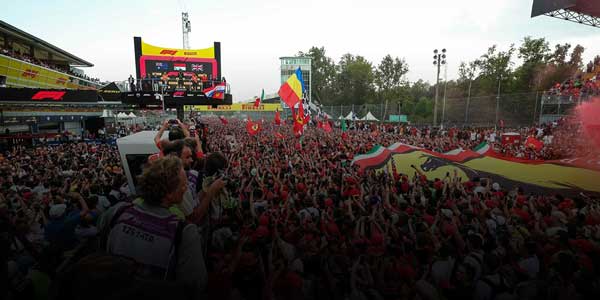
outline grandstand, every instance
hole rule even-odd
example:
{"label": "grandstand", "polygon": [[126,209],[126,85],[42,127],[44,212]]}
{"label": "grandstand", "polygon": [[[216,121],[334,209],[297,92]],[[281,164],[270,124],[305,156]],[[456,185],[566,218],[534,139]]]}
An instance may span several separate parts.
{"label": "grandstand", "polygon": [[99,89],[102,85],[99,80],[86,76],[82,70],[76,67],[92,67],[93,64],[41,39],[0,20],[0,86],[13,87],[68,89]]}
{"label": "grandstand", "polygon": [[120,107],[120,101],[106,102],[102,97],[118,99],[120,92],[116,86],[103,83],[99,80],[86,76],[80,67],[93,67],[92,63],[5,22],[0,21],[0,133],[0,147],[17,138],[21,141],[32,142],[35,137],[48,137],[66,133],[80,136],[86,130],[93,132],[104,126],[102,115],[105,109]]}
{"label": "grandstand", "polygon": [[[574,74],[573,78],[565,79],[563,83],[558,83],[551,89],[544,93],[541,101],[539,121],[542,123],[555,120],[560,118],[569,112],[572,108],[581,103],[600,95],[600,60],[596,59],[587,65],[585,72],[582,74]],[[600,2],[596,1],[576,0],[534,0],[532,5],[531,18],[543,15],[591,26],[596,27],[600,27]]]}
{"label": "grandstand", "polygon": [[[39,138],[63,136],[77,138],[85,136],[94,136],[101,128],[110,131],[131,121],[125,118],[119,119],[118,115],[125,116],[140,115],[139,110],[153,109],[160,110],[175,108],[182,119],[184,105],[216,105],[231,104],[232,97],[229,91],[229,86],[220,73],[220,43],[215,42],[213,47],[198,50],[168,49],[141,43],[140,37],[136,49],[137,59],[148,60],[138,71],[136,85],[133,78],[126,84],[115,82],[103,82],[85,75],[80,67],[93,67],[92,63],[62,49],[5,22],[0,21],[0,148],[18,138],[18,143],[32,144]],[[154,76],[167,65],[171,68],[161,79],[170,74],[189,76],[196,80],[187,81],[176,77],[162,84]],[[139,71],[147,69],[146,66],[159,68],[142,76]],[[183,68],[188,68],[183,72],[174,72]],[[136,117],[135,122],[146,119]],[[179,51],[182,55],[173,55]]]}

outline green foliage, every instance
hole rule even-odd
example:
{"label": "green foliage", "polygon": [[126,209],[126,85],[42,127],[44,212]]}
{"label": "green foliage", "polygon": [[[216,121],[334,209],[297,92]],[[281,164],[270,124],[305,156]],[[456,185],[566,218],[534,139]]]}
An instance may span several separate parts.
{"label": "green foliage", "polygon": [[336,74],[336,69],[334,61],[329,57],[326,56],[326,52],[324,47],[311,47],[307,53],[299,52],[297,56],[307,56],[312,58],[312,92],[312,98],[322,103],[324,99],[330,99],[334,97],[334,85]]}
{"label": "green foliage", "polygon": [[[398,104],[402,104],[402,113],[409,115],[410,120],[428,120],[432,119],[434,87],[422,79],[409,83],[405,77],[410,70],[404,59],[387,55],[376,65],[361,56],[349,53],[342,56],[338,63],[326,55],[325,47],[312,47],[306,52],[299,52],[299,55],[312,57],[312,98],[324,105],[348,105],[383,104],[387,113],[394,113],[398,111]],[[495,96],[501,83],[501,94],[528,93],[546,90],[554,84],[570,78],[584,66],[582,59],[584,48],[578,44],[571,50],[571,44],[556,44],[552,50],[546,38],[533,38],[528,36],[523,38],[519,46],[511,45],[505,50],[500,49],[495,45],[491,46],[477,60],[460,63],[457,80],[450,80],[446,83],[441,82],[440,101],[443,96],[444,85],[446,85],[446,99],[467,98],[470,87],[470,97]],[[524,101],[528,103],[514,103],[515,107],[526,107],[534,105],[536,98],[526,98],[508,97],[506,101]],[[590,62],[586,67],[591,69],[600,64],[600,56],[596,56],[598,63]],[[515,56],[520,60],[521,64],[515,66]]]}

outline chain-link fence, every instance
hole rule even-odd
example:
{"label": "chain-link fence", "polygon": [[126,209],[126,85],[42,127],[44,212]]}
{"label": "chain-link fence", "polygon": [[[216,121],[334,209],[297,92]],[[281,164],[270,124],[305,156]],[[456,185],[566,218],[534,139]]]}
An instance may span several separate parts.
{"label": "chain-link fence", "polygon": [[[204,111],[200,112],[197,112],[203,116],[212,116],[210,115],[219,116],[223,116],[226,118],[230,118],[245,119],[249,118],[253,120],[259,120],[263,119],[266,121],[270,121],[274,120],[275,115],[276,111],[237,111],[233,112],[229,111],[225,111],[209,112]],[[283,119],[287,116],[285,111],[280,111],[281,117]],[[289,114],[288,110],[287,114]]]}
{"label": "chain-link fence", "polygon": [[[442,95],[438,100],[437,119],[437,125],[451,126],[488,127],[502,124],[507,127],[529,126],[536,123],[540,120],[547,121],[549,116],[559,117],[569,113],[577,102],[583,102],[587,99],[580,98],[560,101],[550,99],[540,91],[531,93],[520,93],[495,95],[444,99]],[[379,121],[389,121],[391,115],[406,115],[408,122],[415,125],[433,125],[433,100],[422,100],[415,103],[389,101],[386,107],[385,103],[375,104],[327,106],[321,106],[322,112],[327,113],[332,119],[347,118],[352,119],[354,114],[356,120],[362,119],[369,113]],[[250,118],[254,120],[272,120],[275,115],[274,111],[220,111],[216,112],[201,112],[202,115],[222,115],[228,118]],[[282,120],[290,116],[290,111],[285,109],[280,112]],[[544,105],[542,106],[541,100],[544,99]]]}
{"label": "chain-link fence", "polygon": [[[521,126],[530,125],[538,121],[539,116],[541,93],[525,93],[521,94],[506,94],[499,97],[494,95],[488,96],[464,98],[451,98],[445,99],[441,96],[438,100],[437,123],[447,126],[492,126],[501,120],[505,126]],[[357,119],[362,119],[369,111],[376,119],[388,121],[391,115],[406,115],[409,122],[419,125],[433,125],[433,101],[426,100],[421,103],[388,103],[387,108],[384,103],[376,104],[333,106],[324,106],[323,110],[334,119],[351,117],[350,113],[354,111]]]}

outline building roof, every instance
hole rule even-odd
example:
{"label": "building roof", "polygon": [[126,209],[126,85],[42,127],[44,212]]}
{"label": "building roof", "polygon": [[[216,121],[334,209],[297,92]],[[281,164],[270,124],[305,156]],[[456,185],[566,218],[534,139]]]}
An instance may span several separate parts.
{"label": "building roof", "polygon": [[93,67],[93,64],[76,56],[45,41],[37,37],[19,29],[1,20],[0,21],[0,31],[10,36],[30,43],[37,47],[43,48],[43,49],[48,51],[54,55],[57,55],[63,58],[72,66],[76,66]]}
{"label": "building roof", "polygon": [[312,59],[312,57],[308,56],[284,56],[279,58],[280,59],[296,59],[301,58],[308,59]]}

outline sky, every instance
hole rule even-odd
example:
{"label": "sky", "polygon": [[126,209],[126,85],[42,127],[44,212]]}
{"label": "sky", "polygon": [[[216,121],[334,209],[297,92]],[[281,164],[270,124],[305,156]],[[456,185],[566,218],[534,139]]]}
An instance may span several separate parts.
{"label": "sky", "polygon": [[366,1],[344,0],[316,0],[294,1],[270,0],[228,0],[208,1],[174,0],[118,1],[112,0],[92,1],[26,1],[12,1],[0,11],[0,19],[82,58],[93,63],[95,67],[83,69],[87,75],[109,81],[122,81],[135,72],[133,36],[141,36],[144,41],[153,45],[176,48],[182,48],[181,11],[188,11],[191,22],[190,47],[194,49],[211,47],[214,41],[221,41],[222,72],[231,86],[234,101],[243,101],[258,95],[263,87],[267,94],[276,92],[280,86],[279,57],[295,55],[299,51],[307,51],[311,46],[325,47],[327,54],[337,62],[344,53],[363,56],[376,65],[386,54],[405,59],[409,66],[408,81],[415,81],[419,79],[434,82],[433,49],[447,48],[448,79],[456,78],[459,62],[473,60],[484,54],[489,46],[497,44],[500,50],[506,50],[512,42],[518,46],[524,36],[545,37],[552,45],[559,43],[580,44],[586,48],[583,57],[585,63],[600,53],[600,29],[544,16],[530,18],[532,0],[434,0],[402,1],[374,0]]}

